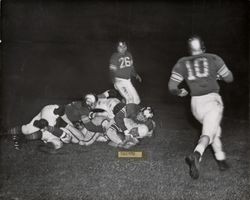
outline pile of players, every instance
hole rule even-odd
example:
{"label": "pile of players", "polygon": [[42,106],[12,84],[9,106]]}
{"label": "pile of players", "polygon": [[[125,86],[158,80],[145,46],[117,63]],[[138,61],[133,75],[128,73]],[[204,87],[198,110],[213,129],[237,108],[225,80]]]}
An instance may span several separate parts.
{"label": "pile of players", "polygon": [[48,152],[57,151],[66,143],[73,143],[86,146],[93,144],[95,142],[106,142],[112,146],[127,149],[138,144],[141,139],[145,137],[151,137],[156,124],[153,120],[153,111],[151,107],[143,107],[140,105],[133,103],[124,103],[125,101],[119,97],[119,93],[115,90],[111,89],[99,95],[92,94],[88,94],[83,97],[82,101],[75,101],[66,105],[47,105],[27,124],[17,127],[11,129],[11,133],[15,135],[18,134],[23,136],[28,140],[37,140],[41,139],[44,143],[44,147]]}

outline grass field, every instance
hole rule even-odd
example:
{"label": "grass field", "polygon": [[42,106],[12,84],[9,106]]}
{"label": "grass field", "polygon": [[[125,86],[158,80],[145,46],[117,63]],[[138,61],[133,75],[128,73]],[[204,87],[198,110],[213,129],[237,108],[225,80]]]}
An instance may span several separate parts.
{"label": "grass field", "polygon": [[222,123],[223,133],[222,141],[231,167],[228,171],[220,172],[214,159],[211,149],[206,149],[201,165],[201,174],[199,180],[192,180],[188,173],[188,167],[185,163],[185,156],[192,152],[199,135],[199,127],[187,114],[186,107],[179,106],[159,104],[155,104],[157,129],[153,138],[143,140],[140,144],[130,150],[142,151],[145,156],[141,159],[120,159],[117,155],[121,149],[116,149],[104,143],[96,143],[92,146],[86,147],[70,144],[65,145],[58,154],[45,154],[37,149],[42,142],[36,141],[23,143],[21,151],[14,150],[12,141],[6,136],[1,136],[1,179],[0,200],[51,200],[55,199],[66,200],[95,200],[100,199],[115,200],[124,199],[129,200],[138,199],[145,200],[149,199],[164,200],[168,199],[199,200],[205,199],[214,200],[250,200],[249,182],[250,166],[249,160],[250,156],[248,122],[243,120],[224,118]]}

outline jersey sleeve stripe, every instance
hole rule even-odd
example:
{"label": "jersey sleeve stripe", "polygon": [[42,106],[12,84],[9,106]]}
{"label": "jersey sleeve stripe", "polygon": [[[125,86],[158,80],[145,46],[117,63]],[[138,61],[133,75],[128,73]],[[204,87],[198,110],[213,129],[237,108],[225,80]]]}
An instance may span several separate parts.
{"label": "jersey sleeve stripe", "polygon": [[116,70],[118,68],[116,66],[111,64],[109,67],[111,70]]}
{"label": "jersey sleeve stripe", "polygon": [[224,70],[227,69],[226,65],[225,64],[218,70],[218,74],[219,73]]}
{"label": "jersey sleeve stripe", "polygon": [[219,75],[223,77],[227,76],[229,73],[229,69],[225,66],[227,65],[223,65],[223,66],[218,72]]}
{"label": "jersey sleeve stripe", "polygon": [[171,78],[170,79],[174,81],[179,83],[183,81],[180,81],[182,80],[176,79],[171,76]]}
{"label": "jersey sleeve stripe", "polygon": [[183,81],[184,78],[179,74],[175,72],[173,72],[171,76],[171,79],[175,81],[179,82]]}
{"label": "jersey sleeve stripe", "polygon": [[229,71],[226,72],[220,76],[225,77],[229,75]]}

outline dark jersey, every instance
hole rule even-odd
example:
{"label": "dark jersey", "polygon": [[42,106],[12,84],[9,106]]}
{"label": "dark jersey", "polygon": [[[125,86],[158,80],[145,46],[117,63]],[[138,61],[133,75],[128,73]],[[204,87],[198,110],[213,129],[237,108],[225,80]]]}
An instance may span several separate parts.
{"label": "dark jersey", "polygon": [[127,129],[124,122],[124,118],[128,118],[133,120],[135,123],[139,124],[143,124],[147,126],[150,132],[154,127],[153,122],[151,119],[147,119],[146,121],[141,121],[137,119],[137,116],[141,109],[141,108],[142,107],[137,104],[130,103],[128,104],[127,104],[116,114],[114,119],[117,126],[123,131]]}
{"label": "dark jersey", "polygon": [[[75,101],[65,106],[65,112],[68,118],[72,123],[81,122],[81,117],[84,116],[88,117],[90,112],[91,111],[87,105],[80,101]],[[87,122],[83,123],[85,128],[89,131],[96,132],[102,132],[104,131],[101,125],[96,125],[90,120]]]}
{"label": "dark jersey", "polygon": [[90,111],[88,107],[82,102],[80,101],[76,101],[66,105],[65,108],[65,112],[69,120],[72,122],[80,121],[81,120],[81,116],[85,115],[88,116]]}
{"label": "dark jersey", "polygon": [[214,92],[218,93],[220,88],[217,82],[217,75],[221,75],[223,77],[228,75],[229,71],[224,62],[218,55],[205,53],[203,54],[180,58],[172,70],[171,80],[178,82],[185,80],[189,87],[191,92],[191,96],[198,96],[203,95]]}
{"label": "dark jersey", "polygon": [[132,74],[136,73],[134,71],[133,63],[133,59],[132,56],[130,52],[127,51],[123,54],[122,54],[118,52],[114,53],[111,57],[110,62],[110,70],[111,68],[113,78],[117,78],[130,79]]}

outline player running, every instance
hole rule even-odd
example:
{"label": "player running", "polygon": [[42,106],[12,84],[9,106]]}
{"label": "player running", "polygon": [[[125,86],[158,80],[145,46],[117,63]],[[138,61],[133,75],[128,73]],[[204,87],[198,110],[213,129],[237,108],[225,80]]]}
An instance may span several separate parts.
{"label": "player running", "polygon": [[181,97],[185,96],[189,93],[183,88],[179,89],[178,86],[183,80],[185,80],[191,92],[191,109],[194,116],[202,125],[202,132],[197,145],[195,148],[193,153],[186,157],[186,161],[190,168],[190,175],[193,179],[197,179],[199,176],[199,164],[204,152],[208,145],[211,145],[220,170],[225,170],[229,167],[226,161],[226,155],[222,148],[221,135],[221,125],[220,127],[223,111],[223,103],[220,95],[219,94],[219,86],[217,80],[220,79],[228,83],[233,82],[233,76],[231,72],[220,57],[214,54],[205,53],[205,49],[204,44],[198,36],[193,36],[188,41],[188,46],[190,49],[191,56],[180,58],[173,68],[171,76],[168,85],[170,92]]}

